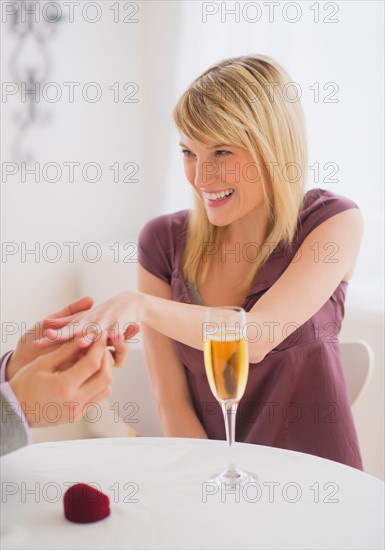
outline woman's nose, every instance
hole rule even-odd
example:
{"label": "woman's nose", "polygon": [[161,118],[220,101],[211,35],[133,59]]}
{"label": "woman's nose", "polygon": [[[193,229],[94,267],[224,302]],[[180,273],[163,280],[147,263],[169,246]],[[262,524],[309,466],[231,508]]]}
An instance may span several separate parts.
{"label": "woman's nose", "polygon": [[197,188],[204,188],[212,184],[217,182],[220,174],[220,168],[219,163],[211,161],[205,161],[201,162],[197,162],[196,167],[194,183]]}

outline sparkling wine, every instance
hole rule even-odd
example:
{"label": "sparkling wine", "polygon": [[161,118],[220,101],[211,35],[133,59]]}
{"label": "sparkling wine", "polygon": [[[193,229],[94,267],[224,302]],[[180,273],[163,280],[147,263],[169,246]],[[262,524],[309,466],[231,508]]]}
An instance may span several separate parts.
{"label": "sparkling wine", "polygon": [[241,398],[245,389],[248,376],[248,367],[249,367],[247,342],[241,337],[238,338],[233,334],[220,333],[222,334],[213,335],[205,342],[204,353],[204,357],[207,375],[210,387],[215,397],[220,401],[230,401],[238,402]]}

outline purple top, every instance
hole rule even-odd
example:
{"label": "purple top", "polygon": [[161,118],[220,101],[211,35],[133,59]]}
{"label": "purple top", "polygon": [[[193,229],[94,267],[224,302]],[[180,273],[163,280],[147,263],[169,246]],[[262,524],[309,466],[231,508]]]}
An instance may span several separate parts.
{"label": "purple top", "polygon": [[[344,302],[347,283],[342,281],[321,309],[273,350],[258,364],[250,364],[249,377],[245,393],[239,404],[236,422],[236,441],[273,446],[312,454],[362,469],[362,462],[341,363],[337,336],[340,330],[344,312]],[[160,216],[149,221],[142,230],[139,239],[139,263],[148,271],[171,285],[173,300],[186,303],[195,303],[194,296],[186,285],[179,267],[185,243],[189,210],[184,210],[168,215]],[[242,305],[248,312],[263,294],[273,285],[285,270],[307,235],[325,220],[345,210],[358,207],[353,201],[321,189],[312,189],[305,194],[303,206],[299,216],[293,247],[289,250],[277,247],[263,266]],[[202,352],[181,343],[175,342],[177,354],[186,371],[189,388],[196,412],[209,438],[214,439],[226,439],[222,410],[210,390],[205,371]],[[332,261],[334,251],[331,246],[326,252]]]}

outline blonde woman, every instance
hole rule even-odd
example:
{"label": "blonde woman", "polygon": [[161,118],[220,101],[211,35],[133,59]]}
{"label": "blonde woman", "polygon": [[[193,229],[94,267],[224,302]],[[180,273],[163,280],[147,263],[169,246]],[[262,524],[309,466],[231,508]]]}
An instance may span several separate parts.
{"label": "blonde woman", "polygon": [[[251,328],[249,341],[250,369],[248,384],[238,410],[236,432],[238,441],[279,447],[313,454],[363,469],[341,364],[337,338],[344,313],[344,300],[348,282],[352,274],[361,241],[362,219],[359,209],[352,201],[321,189],[304,191],[307,168],[306,137],[301,105],[289,95],[290,77],[273,59],[259,55],[249,55],[225,60],[211,67],[191,84],[175,106],[174,119],[179,131],[185,174],[195,196],[194,208],[155,218],[145,225],[139,239],[139,292],[125,292],[85,314],[62,319],[61,324],[97,322],[105,329],[118,322],[122,333],[125,323],[136,320],[142,324],[146,358],[164,431],[167,436],[226,439],[222,413],[210,390],[204,370],[202,332],[205,306],[235,305],[244,307]],[[70,332],[62,331],[62,339]]]}

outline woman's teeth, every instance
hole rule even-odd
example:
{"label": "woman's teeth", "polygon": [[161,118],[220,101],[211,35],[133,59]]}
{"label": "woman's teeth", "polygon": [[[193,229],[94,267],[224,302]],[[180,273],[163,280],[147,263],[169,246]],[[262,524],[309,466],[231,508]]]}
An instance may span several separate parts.
{"label": "woman's teeth", "polygon": [[223,197],[231,195],[234,191],[234,189],[225,189],[227,190],[216,193],[207,193],[205,192],[203,193],[206,199],[213,201],[219,200],[225,198]]}

